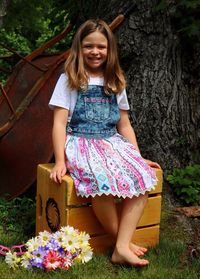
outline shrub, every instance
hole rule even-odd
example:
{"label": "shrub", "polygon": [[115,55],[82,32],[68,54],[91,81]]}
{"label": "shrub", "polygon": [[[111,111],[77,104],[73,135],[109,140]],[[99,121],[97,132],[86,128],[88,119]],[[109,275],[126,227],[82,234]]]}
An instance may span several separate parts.
{"label": "shrub", "polygon": [[181,169],[177,169],[177,168],[173,170],[172,174],[171,174],[167,176],[167,180],[171,185],[173,191],[183,204],[190,205],[196,205],[200,204],[200,165],[196,164],[196,165],[187,166],[187,167]]}

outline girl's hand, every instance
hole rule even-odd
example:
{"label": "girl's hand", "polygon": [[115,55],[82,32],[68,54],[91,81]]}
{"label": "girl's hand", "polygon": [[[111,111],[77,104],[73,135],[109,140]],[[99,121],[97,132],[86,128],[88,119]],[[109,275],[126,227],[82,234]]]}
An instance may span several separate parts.
{"label": "girl's hand", "polygon": [[150,160],[144,159],[144,160],[150,167],[155,168],[161,169],[161,166],[157,163]]}
{"label": "girl's hand", "polygon": [[64,163],[60,164],[55,164],[50,174],[50,180],[51,178],[54,182],[58,183],[61,183],[62,182],[62,178],[66,173],[67,170],[66,165],[67,164]]}

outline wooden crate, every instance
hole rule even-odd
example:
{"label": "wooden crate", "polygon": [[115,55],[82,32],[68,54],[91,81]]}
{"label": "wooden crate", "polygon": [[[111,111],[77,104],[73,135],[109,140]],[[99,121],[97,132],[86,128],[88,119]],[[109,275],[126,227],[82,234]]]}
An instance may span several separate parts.
{"label": "wooden crate", "polygon": [[[73,180],[69,175],[65,175],[62,180],[62,183],[58,185],[49,178],[53,164],[38,164],[37,181],[37,191],[36,214],[36,235],[41,231],[46,230],[52,232],[56,231],[62,226],[69,225],[82,231],[85,231],[90,234],[91,238],[90,242],[95,252],[103,252],[110,248],[113,244],[113,241],[109,235],[108,236],[95,216],[92,209],[91,202],[91,198],[85,198],[77,197],[73,184]],[[148,198],[148,202],[138,225],[136,232],[133,237],[133,241],[138,244],[145,246],[155,246],[159,241],[159,229],[161,206],[162,178],[162,170],[156,170],[156,173],[158,180],[155,190],[151,191]]]}

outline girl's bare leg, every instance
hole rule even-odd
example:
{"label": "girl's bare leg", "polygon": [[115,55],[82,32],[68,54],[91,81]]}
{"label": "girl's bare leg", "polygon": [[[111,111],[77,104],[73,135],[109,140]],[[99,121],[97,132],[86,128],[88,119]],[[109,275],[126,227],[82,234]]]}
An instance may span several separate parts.
{"label": "girl's bare leg", "polygon": [[112,258],[113,263],[127,263],[133,265],[143,266],[148,265],[148,261],[144,259],[140,259],[137,255],[133,253],[130,247],[131,240],[134,232],[145,207],[147,199],[147,195],[140,195],[139,197],[135,197],[131,199],[127,198],[124,200],[123,205],[119,226],[117,240],[115,248],[113,253]]}
{"label": "girl's bare leg", "polygon": [[118,231],[118,218],[116,206],[113,196],[107,196],[103,195],[101,196],[97,196],[93,198],[92,199],[92,204],[93,210],[95,214],[99,221],[107,232],[115,239],[116,239]]}
{"label": "girl's bare leg", "polygon": [[[111,235],[112,235],[115,240],[117,239],[118,233],[119,221],[119,217],[117,213],[116,204],[113,196],[109,196],[101,195],[103,196],[98,196],[94,198],[92,198],[92,204],[94,212],[100,222],[107,232]],[[135,255],[139,256],[143,256],[147,251],[147,249],[143,247],[141,247],[132,243],[129,244],[131,250]]]}

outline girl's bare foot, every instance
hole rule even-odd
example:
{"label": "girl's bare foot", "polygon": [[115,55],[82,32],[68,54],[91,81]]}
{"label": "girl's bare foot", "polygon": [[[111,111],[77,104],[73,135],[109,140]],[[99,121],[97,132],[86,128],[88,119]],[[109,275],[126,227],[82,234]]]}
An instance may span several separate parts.
{"label": "girl's bare foot", "polygon": [[147,248],[143,247],[141,247],[133,243],[130,243],[130,250],[137,256],[142,256],[147,252]]}
{"label": "girl's bare foot", "polygon": [[115,246],[115,249],[112,255],[111,261],[115,264],[128,264],[132,266],[141,266],[141,267],[145,266],[149,264],[149,261],[145,259],[141,259],[136,255],[129,249],[124,249],[126,248],[117,249]]}

